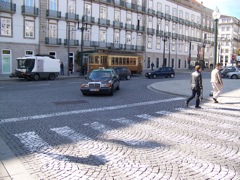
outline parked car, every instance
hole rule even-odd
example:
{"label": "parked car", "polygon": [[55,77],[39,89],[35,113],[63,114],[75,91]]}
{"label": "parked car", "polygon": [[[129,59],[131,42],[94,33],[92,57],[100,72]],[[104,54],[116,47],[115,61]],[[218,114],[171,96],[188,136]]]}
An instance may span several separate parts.
{"label": "parked car", "polygon": [[96,94],[104,94],[113,95],[114,90],[119,90],[120,88],[120,79],[115,70],[111,69],[110,69],[98,68],[100,69],[93,70],[90,74],[90,75],[85,78],[85,82],[84,82],[81,84],[80,89],[83,95]]}
{"label": "parked car", "polygon": [[222,78],[226,77],[229,72],[233,72],[238,71],[238,68],[235,66],[229,66],[220,70],[222,77]]}
{"label": "parked car", "polygon": [[226,77],[233,79],[240,79],[240,71],[239,70],[234,72],[229,72]]}
{"label": "parked car", "polygon": [[119,79],[123,79],[130,80],[131,78],[131,72],[129,68],[125,67],[116,67],[114,68],[113,68],[119,76],[121,78]]}
{"label": "parked car", "polygon": [[162,76],[166,78],[169,77],[173,78],[174,76],[175,78],[175,72],[173,68],[171,67],[160,67],[159,69],[154,71],[148,72],[145,74],[145,77],[150,78],[156,78]]}

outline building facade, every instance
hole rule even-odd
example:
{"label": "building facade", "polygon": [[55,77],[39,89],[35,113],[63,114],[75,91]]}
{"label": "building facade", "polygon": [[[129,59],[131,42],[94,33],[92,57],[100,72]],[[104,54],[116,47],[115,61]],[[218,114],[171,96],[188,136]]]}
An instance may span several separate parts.
{"label": "building facade", "polygon": [[209,66],[213,61],[213,23],[211,15],[213,11],[192,0],[177,0],[173,1],[169,0],[0,0],[0,21],[1,25],[0,42],[0,74],[10,74],[17,66],[16,57],[27,56],[38,54],[48,54],[60,59],[66,67],[72,62],[74,71],[79,71],[84,63],[88,63],[88,54],[95,52],[119,53],[134,54],[143,56],[143,69],[149,69],[152,61],[155,65],[155,67],[168,66],[181,69],[188,68],[190,64],[194,65],[197,62]]}
{"label": "building facade", "polygon": [[218,57],[217,62],[222,63],[224,67],[225,66],[228,66],[236,64],[236,62],[238,54],[236,54],[237,49],[239,49],[240,37],[240,22],[237,18],[229,16],[223,15],[221,15],[218,25]]}

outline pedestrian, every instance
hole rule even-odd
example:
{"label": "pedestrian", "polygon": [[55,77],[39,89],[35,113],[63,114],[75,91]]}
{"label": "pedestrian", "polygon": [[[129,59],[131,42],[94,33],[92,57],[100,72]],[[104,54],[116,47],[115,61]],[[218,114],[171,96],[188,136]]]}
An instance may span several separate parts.
{"label": "pedestrian", "polygon": [[223,83],[220,70],[221,66],[221,64],[219,63],[217,63],[215,68],[216,69],[212,70],[211,75],[211,82],[213,90],[212,89],[213,95],[213,99],[214,103],[218,103],[217,97],[218,98],[222,91],[223,85]]}
{"label": "pedestrian", "polygon": [[152,71],[154,67],[154,63],[152,61],[151,65],[151,69]]}
{"label": "pedestrian", "polygon": [[61,62],[60,67],[60,75],[64,75],[64,66],[63,62]]}
{"label": "pedestrian", "polygon": [[72,75],[73,71],[73,65],[71,61],[69,64],[69,70],[71,73]]}
{"label": "pedestrian", "polygon": [[196,100],[195,108],[202,108],[198,105],[200,104],[200,99],[202,88],[203,88],[202,83],[202,79],[201,70],[202,70],[200,65],[196,65],[195,67],[195,71],[191,74],[191,78],[190,82],[191,86],[192,94],[185,102],[185,106],[188,107],[189,102],[197,95]]}

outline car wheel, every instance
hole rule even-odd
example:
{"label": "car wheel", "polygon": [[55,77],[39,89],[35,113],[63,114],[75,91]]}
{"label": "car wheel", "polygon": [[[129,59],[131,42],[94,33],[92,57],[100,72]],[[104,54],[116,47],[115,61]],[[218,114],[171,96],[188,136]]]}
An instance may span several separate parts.
{"label": "car wheel", "polygon": [[120,86],[118,85],[116,89],[116,90],[120,90]]}
{"label": "car wheel", "polygon": [[128,74],[126,77],[126,80],[130,80],[131,78],[130,74],[129,76]]}
{"label": "car wheel", "polygon": [[33,76],[33,80],[38,81],[40,79],[40,75],[38,74],[34,74]]}
{"label": "car wheel", "polygon": [[81,93],[85,96],[88,94],[86,93]]}
{"label": "car wheel", "polygon": [[171,74],[170,77],[173,78],[174,78],[174,74]]}
{"label": "car wheel", "polygon": [[238,76],[237,75],[233,75],[232,74],[231,79],[238,79]]}
{"label": "car wheel", "polygon": [[109,95],[112,96],[113,94],[113,87],[112,87],[110,92]]}
{"label": "car wheel", "polygon": [[157,76],[155,75],[153,75],[154,80]]}
{"label": "car wheel", "polygon": [[54,80],[55,79],[55,75],[52,73],[51,73],[48,78],[50,80]]}

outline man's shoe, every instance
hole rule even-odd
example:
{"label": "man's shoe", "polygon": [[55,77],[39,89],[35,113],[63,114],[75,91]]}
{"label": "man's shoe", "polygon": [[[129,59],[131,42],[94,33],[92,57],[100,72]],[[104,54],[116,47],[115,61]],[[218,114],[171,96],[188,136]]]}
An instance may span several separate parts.
{"label": "man's shoe", "polygon": [[218,103],[217,99],[215,98],[213,98],[214,102],[214,103]]}
{"label": "man's shoe", "polygon": [[195,108],[200,109],[202,107],[198,106],[195,106]]}
{"label": "man's shoe", "polygon": [[185,107],[188,107],[188,104],[186,100],[184,104],[185,104]]}

